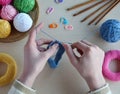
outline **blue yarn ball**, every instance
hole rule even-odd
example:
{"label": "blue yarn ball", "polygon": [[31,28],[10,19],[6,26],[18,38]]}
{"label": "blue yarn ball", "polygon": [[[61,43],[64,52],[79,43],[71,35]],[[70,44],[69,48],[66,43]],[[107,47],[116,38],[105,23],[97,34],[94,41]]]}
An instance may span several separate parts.
{"label": "blue yarn ball", "polygon": [[100,34],[104,40],[106,40],[108,42],[113,42],[111,43],[116,42],[120,40],[120,21],[113,19],[109,19],[111,20],[108,20],[101,25],[100,30]]}

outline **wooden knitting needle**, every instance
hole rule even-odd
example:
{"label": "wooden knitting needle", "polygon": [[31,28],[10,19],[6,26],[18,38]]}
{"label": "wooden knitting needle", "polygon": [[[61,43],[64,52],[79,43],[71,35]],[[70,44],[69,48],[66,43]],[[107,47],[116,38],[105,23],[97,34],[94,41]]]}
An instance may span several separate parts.
{"label": "wooden knitting needle", "polygon": [[111,0],[110,1],[106,3],[102,6],[90,14],[82,20],[80,21],[82,22],[86,21],[86,20],[96,13],[100,10],[102,9],[111,3]]}
{"label": "wooden knitting needle", "polygon": [[103,0],[99,2],[98,2],[93,5],[91,5],[91,6],[86,8],[82,10],[77,13],[73,14],[73,16],[76,16],[94,7],[95,7],[100,4],[106,1],[107,0]]}
{"label": "wooden knitting needle", "polygon": [[94,2],[98,0],[89,0],[89,1],[79,4],[76,5],[70,8],[66,9],[68,11],[78,8],[83,6]]}
{"label": "wooden knitting needle", "polygon": [[110,6],[108,6],[105,10],[98,14],[98,16],[96,16],[93,20],[88,23],[88,25],[90,25],[103,14],[109,9],[112,8],[110,7],[114,5],[115,4],[117,4],[115,3],[119,1],[119,0],[116,1],[116,0],[111,4],[110,5]]}
{"label": "wooden knitting needle", "polygon": [[96,25],[109,13],[120,1],[117,1],[119,2],[115,2],[117,3],[111,7],[107,12],[106,10],[106,13],[99,18],[99,20],[94,24]]}

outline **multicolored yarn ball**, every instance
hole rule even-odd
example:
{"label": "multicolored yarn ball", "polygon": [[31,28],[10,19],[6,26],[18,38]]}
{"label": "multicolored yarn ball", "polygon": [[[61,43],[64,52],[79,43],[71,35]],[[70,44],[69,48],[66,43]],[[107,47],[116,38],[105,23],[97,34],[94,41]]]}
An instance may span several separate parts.
{"label": "multicolored yarn ball", "polygon": [[10,23],[6,20],[0,19],[0,38],[5,38],[9,36],[11,32],[11,27]]}
{"label": "multicolored yarn ball", "polygon": [[16,15],[13,21],[14,27],[20,32],[25,32],[29,30],[32,26],[33,22],[32,18],[27,14],[25,13],[20,13]]}
{"label": "multicolored yarn ball", "polygon": [[13,19],[17,14],[18,13],[16,9],[11,5],[5,5],[7,6],[3,6],[1,10],[1,18],[9,21],[12,20],[13,20]]}
{"label": "multicolored yarn ball", "polygon": [[106,40],[108,42],[112,42],[110,43],[116,42],[120,40],[120,21],[113,19],[109,19],[111,20],[108,20],[102,24],[102,26],[100,28],[100,34],[104,40]]}
{"label": "multicolored yarn ball", "polygon": [[0,0],[0,5],[6,5],[11,3],[13,1],[11,0]]}
{"label": "multicolored yarn ball", "polygon": [[14,4],[15,8],[21,12],[29,13],[27,12],[29,12],[34,8],[35,4],[35,0],[14,0]]}

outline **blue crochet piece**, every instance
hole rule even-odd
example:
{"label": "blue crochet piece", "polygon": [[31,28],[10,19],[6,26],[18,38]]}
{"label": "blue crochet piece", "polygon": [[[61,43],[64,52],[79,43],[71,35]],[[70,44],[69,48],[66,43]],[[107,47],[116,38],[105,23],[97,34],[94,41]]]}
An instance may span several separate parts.
{"label": "blue crochet piece", "polygon": [[51,42],[48,46],[47,49],[56,43],[60,46],[59,47],[58,51],[55,56],[54,58],[50,58],[49,57],[48,62],[51,68],[56,68],[58,66],[59,62],[62,57],[63,53],[64,55],[65,50],[61,43],[60,42],[56,40],[56,41]]}
{"label": "blue crochet piece", "polygon": [[102,26],[100,28],[100,34],[104,40],[108,41],[109,42],[113,42],[111,43],[116,42],[120,40],[120,21],[113,19],[109,19],[111,20],[108,20],[102,24]]}

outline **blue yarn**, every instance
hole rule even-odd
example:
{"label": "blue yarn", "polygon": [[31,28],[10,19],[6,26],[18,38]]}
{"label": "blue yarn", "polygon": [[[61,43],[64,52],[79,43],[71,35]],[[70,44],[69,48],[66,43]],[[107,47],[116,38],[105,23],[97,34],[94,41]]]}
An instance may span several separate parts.
{"label": "blue yarn", "polygon": [[51,42],[48,46],[47,49],[56,43],[60,46],[59,47],[58,51],[53,59],[52,57],[48,59],[49,66],[52,68],[56,68],[58,65],[60,60],[61,60],[63,53],[64,55],[65,50],[61,43],[60,42],[56,40],[56,41]]}
{"label": "blue yarn", "polygon": [[108,20],[102,24],[102,26],[100,28],[100,34],[104,40],[106,40],[108,42],[113,42],[111,43],[116,42],[120,40],[120,21],[113,19],[109,19],[111,20]]}

